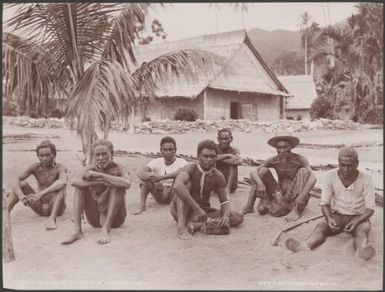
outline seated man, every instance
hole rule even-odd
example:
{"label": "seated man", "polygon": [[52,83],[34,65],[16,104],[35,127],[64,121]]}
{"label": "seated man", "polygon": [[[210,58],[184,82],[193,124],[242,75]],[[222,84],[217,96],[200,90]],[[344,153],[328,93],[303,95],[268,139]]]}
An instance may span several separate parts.
{"label": "seated man", "polygon": [[218,131],[218,136],[217,138],[219,143],[217,146],[217,151],[218,153],[217,158],[216,167],[224,176],[226,180],[228,193],[234,193],[238,185],[238,165],[242,165],[242,159],[240,155],[240,151],[236,148],[231,146],[230,145],[233,140],[232,132],[228,129],[225,128]]}
{"label": "seated man", "polygon": [[[235,212],[231,212],[230,203],[227,196],[225,179],[221,172],[214,168],[217,154],[217,148],[215,143],[210,140],[206,140],[199,143],[197,153],[198,163],[190,164],[186,165],[181,173],[176,178],[174,186],[174,190],[176,194],[171,204],[171,213],[177,224],[177,234],[179,238],[184,240],[191,239],[191,234],[203,227],[206,217],[211,218],[217,218],[220,226],[225,226],[228,228],[231,226],[237,226],[243,222],[243,215]],[[216,193],[220,201],[221,211],[210,207],[209,198],[212,191]]]}
{"label": "seated man", "polygon": [[[286,216],[286,221],[294,221],[300,218],[300,215],[307,205],[309,198],[309,193],[316,182],[316,178],[311,170],[308,162],[306,158],[290,151],[299,144],[299,139],[292,136],[277,136],[272,138],[268,142],[269,145],[276,148],[278,154],[268,159],[259,166],[256,170],[251,172],[250,175],[253,184],[248,201],[243,211],[243,214],[252,213],[254,204],[257,197],[261,198],[258,204],[257,209],[262,216],[268,212],[274,216]],[[277,172],[278,181],[277,183],[269,169],[272,168]]]}
{"label": "seated man", "polygon": [[98,240],[99,244],[105,244],[110,242],[110,229],[120,227],[124,222],[126,217],[125,194],[126,189],[130,189],[131,181],[129,171],[122,165],[112,161],[114,152],[112,143],[106,140],[101,139],[94,142],[91,147],[91,154],[93,158],[93,163],[85,167],[83,171],[80,179],[76,179],[71,183],[75,187],[74,200],[74,233],[66,240],[61,244],[70,244],[83,237],[81,226],[81,216],[84,210],[85,216],[90,225],[96,228],[101,227]]}
{"label": "seated man", "polygon": [[[55,162],[56,154],[56,146],[47,140],[42,142],[37,146],[36,151],[37,156],[40,162],[34,163],[26,168],[13,182],[11,188],[11,192],[8,192],[7,202],[8,210],[11,211],[17,202],[22,201],[25,206],[29,206],[34,212],[40,216],[50,216],[46,225],[46,230],[53,230],[57,228],[56,221],[56,217],[62,215],[66,207],[65,200],[65,189],[67,181],[67,170],[64,165]],[[38,184],[38,192],[36,193],[32,187],[25,181],[30,175],[34,176]]]}
{"label": "seated man", "polygon": [[138,172],[138,176],[141,180],[140,189],[140,202],[138,211],[134,212],[135,215],[139,214],[145,211],[145,205],[148,194],[151,193],[157,203],[163,204],[167,204],[171,202],[173,193],[172,189],[174,180],[177,175],[180,171],[187,163],[185,159],[176,157],[175,155],[177,149],[175,140],[171,137],[165,137],[161,139],[160,146],[160,151],[163,157],[152,160]]}
{"label": "seated man", "polygon": [[374,205],[374,191],[371,177],[363,173],[357,169],[359,161],[357,152],[352,147],[348,147],[341,150],[338,157],[339,165],[338,169],[330,171],[326,174],[322,190],[321,203],[321,208],[326,220],[318,224],[308,240],[303,243],[293,238],[287,239],[286,244],[287,248],[295,252],[302,250],[310,250],[322,244],[328,236],[335,235],[343,231],[354,236],[353,246],[358,256],[363,259],[368,260],[375,255],[375,249],[368,240],[370,228],[370,223],[369,218],[373,215],[374,210],[370,208]]}

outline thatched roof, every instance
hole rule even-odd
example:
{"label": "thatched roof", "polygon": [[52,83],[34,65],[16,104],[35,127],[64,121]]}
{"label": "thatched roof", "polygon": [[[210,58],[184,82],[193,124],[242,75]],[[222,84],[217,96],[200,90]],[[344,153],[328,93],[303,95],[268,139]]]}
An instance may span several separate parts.
{"label": "thatched roof", "polygon": [[312,103],[315,98],[316,100],[317,94],[314,81],[311,75],[292,75],[288,76],[278,76],[278,78],[281,82],[287,89],[292,97],[288,98],[287,102],[286,109],[290,110],[291,109],[310,109]]}
{"label": "thatched roof", "polygon": [[138,46],[134,48],[134,53],[139,65],[167,53],[184,49],[190,49],[205,50],[225,58],[225,65],[217,71],[215,76],[210,77],[202,72],[197,78],[193,80],[186,78],[174,78],[167,83],[158,86],[160,87],[154,92],[157,97],[181,97],[194,98],[207,88],[212,88],[232,91],[245,92],[251,92],[267,94],[278,96],[288,96],[288,92],[272,72],[267,66],[249,40],[245,30],[239,30],[230,32],[201,36],[184,40],[150,45]]}

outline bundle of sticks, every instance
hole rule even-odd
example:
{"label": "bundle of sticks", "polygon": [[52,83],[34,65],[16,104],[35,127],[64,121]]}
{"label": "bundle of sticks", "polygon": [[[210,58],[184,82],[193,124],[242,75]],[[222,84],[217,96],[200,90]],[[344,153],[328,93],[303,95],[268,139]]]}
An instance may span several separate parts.
{"label": "bundle of sticks", "polygon": [[375,188],[375,204],[379,206],[383,207],[383,190],[379,188]]}

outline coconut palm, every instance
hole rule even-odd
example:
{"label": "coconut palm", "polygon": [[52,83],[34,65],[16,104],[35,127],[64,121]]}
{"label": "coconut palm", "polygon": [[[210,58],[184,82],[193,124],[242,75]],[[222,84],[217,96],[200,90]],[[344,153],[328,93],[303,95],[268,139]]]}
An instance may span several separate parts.
{"label": "coconut palm", "polygon": [[[137,22],[144,22],[149,3],[108,4],[94,3],[51,3],[49,4],[17,4],[17,13],[5,25],[12,30],[3,41],[3,75],[7,84],[8,96],[20,96],[34,104],[55,95],[62,96],[68,100],[67,118],[77,121],[77,128],[82,140],[83,150],[89,159],[90,144],[97,138],[97,128],[104,130],[104,136],[107,137],[110,123],[114,119],[126,119],[130,115],[132,122],[136,107],[142,99],[151,97],[156,87],[173,74],[195,74],[195,68],[207,68],[207,73],[216,66],[222,66],[222,59],[211,53],[194,50],[185,50],[168,53],[140,66],[136,62],[133,50]],[[17,32],[28,36],[28,38],[16,37]],[[133,130],[133,123],[129,124]]]}

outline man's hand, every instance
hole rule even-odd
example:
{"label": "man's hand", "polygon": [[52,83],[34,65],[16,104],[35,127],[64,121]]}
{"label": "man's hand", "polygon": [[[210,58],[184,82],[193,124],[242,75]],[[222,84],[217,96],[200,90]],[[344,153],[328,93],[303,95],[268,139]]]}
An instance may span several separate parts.
{"label": "man's hand", "polygon": [[307,203],[307,195],[305,194],[306,195],[302,194],[299,194],[296,201],[298,208],[298,209],[302,210],[306,207]]}
{"label": "man's hand", "polygon": [[194,215],[197,216],[196,219],[197,222],[205,222],[207,218],[206,213],[200,206],[196,206],[194,209]]}
{"label": "man's hand", "polygon": [[337,224],[334,218],[333,217],[329,217],[327,220],[328,225],[332,232],[336,232],[340,231],[340,227]]}
{"label": "man's hand", "polygon": [[230,221],[228,216],[224,216],[220,218],[218,218],[219,220],[219,225],[221,226],[225,226],[230,227]]}
{"label": "man's hand", "polygon": [[266,192],[266,187],[263,185],[257,185],[256,194],[257,197],[260,198],[265,198]]}
{"label": "man's hand", "polygon": [[149,178],[150,181],[153,182],[158,182],[162,180],[162,177],[160,176],[154,175],[150,175]]}
{"label": "man's hand", "polygon": [[26,206],[29,206],[29,201],[27,196],[23,195],[23,196],[19,198],[22,203]]}
{"label": "man's hand", "polygon": [[95,178],[96,178],[100,177],[100,173],[95,171],[89,170],[88,170],[82,174],[82,179],[86,181],[89,181]]}
{"label": "man's hand", "polygon": [[36,194],[31,194],[27,196],[26,195],[26,199],[30,205],[33,205],[40,200],[42,196],[41,195],[40,193],[34,193]]}
{"label": "man's hand", "polygon": [[356,221],[353,220],[347,224],[344,228],[343,230],[347,233],[349,233],[349,234],[353,232],[354,232],[354,231],[358,225]]}

